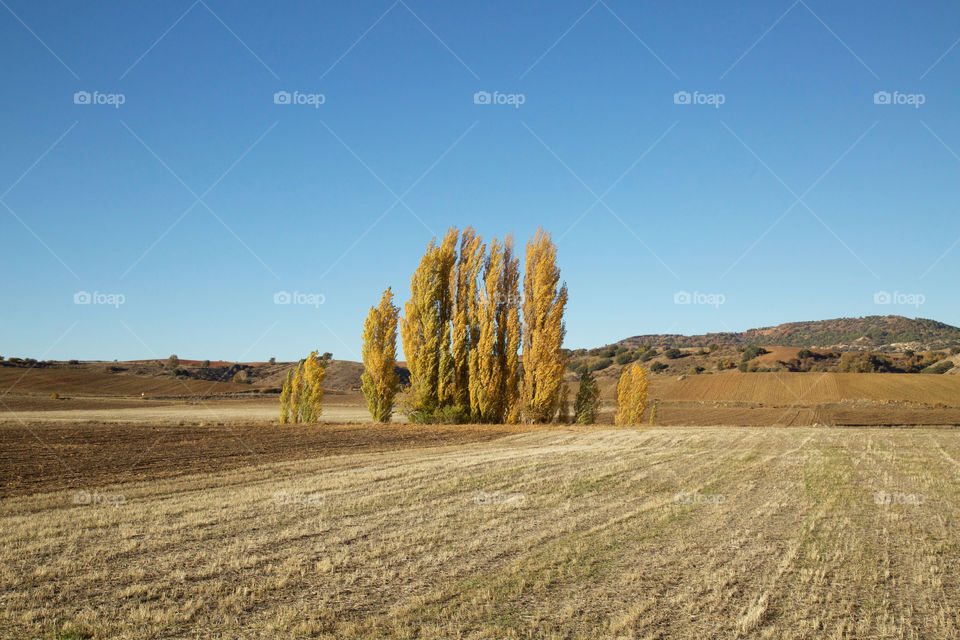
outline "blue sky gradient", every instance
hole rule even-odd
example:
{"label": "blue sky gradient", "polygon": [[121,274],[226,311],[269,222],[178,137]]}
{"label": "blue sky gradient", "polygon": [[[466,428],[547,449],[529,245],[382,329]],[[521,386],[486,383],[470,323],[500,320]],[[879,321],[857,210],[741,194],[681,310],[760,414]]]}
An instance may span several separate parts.
{"label": "blue sky gradient", "polygon": [[[104,3],[2,1],[0,8],[0,77],[5,97],[0,129],[0,223],[3,306],[0,355],[56,359],[203,358],[233,360],[297,359],[314,348],[359,360],[361,321],[387,285],[406,301],[411,273],[430,238],[450,225],[473,226],[486,238],[513,233],[520,245],[541,225],[554,234],[569,295],[567,347],[593,347],[640,333],[740,330],[788,321],[893,313],[960,324],[956,274],[960,265],[960,120],[960,5],[953,2],[588,2],[456,3],[428,1],[229,3],[222,0]],[[323,105],[274,103],[277,91],[323,94]],[[474,103],[477,91],[522,96],[523,105]],[[75,93],[122,95],[123,104],[75,104]],[[277,292],[300,293],[305,304],[274,304]],[[681,104],[683,91],[706,100],[724,104]],[[80,292],[101,294],[86,305],[74,302]],[[693,304],[675,304],[681,292],[691,293]]]}

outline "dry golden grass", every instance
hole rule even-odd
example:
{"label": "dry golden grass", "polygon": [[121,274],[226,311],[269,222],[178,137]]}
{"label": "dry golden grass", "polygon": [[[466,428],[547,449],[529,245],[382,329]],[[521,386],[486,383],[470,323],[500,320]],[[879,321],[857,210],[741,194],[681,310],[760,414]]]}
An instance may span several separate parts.
{"label": "dry golden grass", "polygon": [[516,434],[490,442],[319,458],[103,487],[77,487],[105,504],[74,504],[72,490],[0,500],[0,636],[67,638],[298,638],[955,638],[960,636],[960,483],[960,432],[952,430],[893,430],[685,428],[645,430],[567,429]]}

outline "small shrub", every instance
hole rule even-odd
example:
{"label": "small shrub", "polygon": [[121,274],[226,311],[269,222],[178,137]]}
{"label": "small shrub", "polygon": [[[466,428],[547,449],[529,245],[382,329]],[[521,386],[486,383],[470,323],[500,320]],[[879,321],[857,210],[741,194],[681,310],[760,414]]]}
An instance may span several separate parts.
{"label": "small shrub", "polygon": [[179,368],[179,359],[177,355],[173,354],[168,357],[166,364],[166,368],[173,370]]}
{"label": "small shrub", "polygon": [[447,405],[430,411],[419,410],[408,413],[408,417],[411,422],[419,424],[466,424],[471,422],[471,418],[469,408],[451,405]]}
{"label": "small shrub", "polygon": [[667,369],[669,366],[659,361],[655,361],[650,366],[650,370],[655,373],[658,373]]}
{"label": "small shrub", "polygon": [[613,362],[611,358],[602,358],[602,359],[593,363],[588,367],[591,372],[602,370],[610,366]]}
{"label": "small shrub", "polygon": [[675,347],[669,349],[664,352],[664,356],[670,359],[675,359],[680,358],[683,354],[681,350]]}
{"label": "small shrub", "polygon": [[50,394],[50,399],[53,400],[59,400],[60,398],[59,394],[56,392],[54,392]]}

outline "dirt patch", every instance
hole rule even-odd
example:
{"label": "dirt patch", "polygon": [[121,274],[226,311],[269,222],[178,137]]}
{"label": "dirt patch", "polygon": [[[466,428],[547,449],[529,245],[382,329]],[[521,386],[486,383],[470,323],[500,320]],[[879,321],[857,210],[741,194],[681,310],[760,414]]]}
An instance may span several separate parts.
{"label": "dirt patch", "polygon": [[208,473],[248,466],[353,453],[386,451],[491,440],[512,434],[539,429],[531,426],[477,425],[440,426],[349,424],[287,425],[214,424],[209,426],[187,425],[154,425],[91,422],[87,423],[10,424],[0,429],[0,497],[64,489],[98,487],[126,481],[161,479],[194,473]]}

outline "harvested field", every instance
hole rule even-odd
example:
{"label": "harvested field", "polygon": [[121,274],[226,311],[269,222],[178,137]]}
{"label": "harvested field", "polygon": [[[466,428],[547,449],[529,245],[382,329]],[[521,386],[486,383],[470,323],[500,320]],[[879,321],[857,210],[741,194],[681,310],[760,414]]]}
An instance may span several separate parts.
{"label": "harvested field", "polygon": [[368,424],[278,425],[221,424],[199,425],[161,425],[93,422],[89,423],[9,424],[0,429],[0,497],[82,486],[97,487],[136,480],[153,480],[197,473],[214,473],[246,466],[262,466],[274,462],[317,458],[363,451],[385,451],[489,440],[536,427],[493,425],[426,426],[398,425],[375,426]]}
{"label": "harvested field", "polygon": [[[174,638],[187,637],[452,638],[590,638],[601,637],[680,638],[952,638],[960,634],[960,484],[960,431],[936,430],[682,428],[646,430],[542,430],[481,442],[383,452],[369,451],[149,480],[145,475],[113,485],[79,482],[68,489],[4,498],[0,504],[0,633],[4,637]],[[74,504],[77,490],[87,490],[90,504]]]}
{"label": "harvested field", "polygon": [[765,373],[736,373],[688,376],[681,380],[674,378],[655,378],[651,385],[651,396],[667,401],[732,402],[759,403],[765,405],[812,405],[862,399],[883,402],[903,402],[960,407],[960,377],[917,374],[874,374],[769,372]]}

